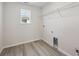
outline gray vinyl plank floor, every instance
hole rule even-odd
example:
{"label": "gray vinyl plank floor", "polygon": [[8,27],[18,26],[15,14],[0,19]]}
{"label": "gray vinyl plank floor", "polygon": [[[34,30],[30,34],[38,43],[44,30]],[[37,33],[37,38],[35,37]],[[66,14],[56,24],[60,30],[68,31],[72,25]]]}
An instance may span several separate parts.
{"label": "gray vinyl plank floor", "polygon": [[20,45],[16,46],[3,49],[3,50],[0,55],[3,56],[66,56],[58,51],[58,50],[51,47],[46,43],[44,41],[40,40],[33,42]]}

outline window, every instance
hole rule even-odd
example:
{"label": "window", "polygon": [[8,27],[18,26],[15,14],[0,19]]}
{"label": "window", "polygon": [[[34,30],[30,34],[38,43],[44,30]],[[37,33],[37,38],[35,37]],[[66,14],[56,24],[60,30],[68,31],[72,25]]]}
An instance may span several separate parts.
{"label": "window", "polygon": [[20,20],[21,24],[31,23],[31,11],[27,9],[21,9],[20,11],[20,15],[21,19]]}

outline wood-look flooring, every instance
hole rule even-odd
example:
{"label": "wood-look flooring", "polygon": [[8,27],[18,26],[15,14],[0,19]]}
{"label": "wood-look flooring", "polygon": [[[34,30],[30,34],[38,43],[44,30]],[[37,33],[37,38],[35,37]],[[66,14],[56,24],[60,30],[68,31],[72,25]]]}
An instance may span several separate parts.
{"label": "wood-look flooring", "polygon": [[58,50],[51,47],[46,43],[44,41],[40,40],[37,41],[29,43],[16,46],[8,48],[5,48],[0,55],[3,56],[66,56],[58,51]]}

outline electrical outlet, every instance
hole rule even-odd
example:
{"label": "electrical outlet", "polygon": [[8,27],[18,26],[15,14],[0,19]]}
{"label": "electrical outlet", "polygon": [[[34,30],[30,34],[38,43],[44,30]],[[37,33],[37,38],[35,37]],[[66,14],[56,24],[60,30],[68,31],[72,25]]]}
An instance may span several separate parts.
{"label": "electrical outlet", "polygon": [[45,25],[43,25],[43,28],[45,28]]}
{"label": "electrical outlet", "polygon": [[53,33],[53,31],[50,32]]}

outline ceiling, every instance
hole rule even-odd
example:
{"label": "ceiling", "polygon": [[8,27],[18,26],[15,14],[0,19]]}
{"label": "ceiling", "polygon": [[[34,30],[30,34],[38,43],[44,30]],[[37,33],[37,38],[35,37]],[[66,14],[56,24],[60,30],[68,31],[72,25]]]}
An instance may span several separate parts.
{"label": "ceiling", "polygon": [[48,4],[50,2],[23,2],[26,4],[39,7],[42,7]]}

